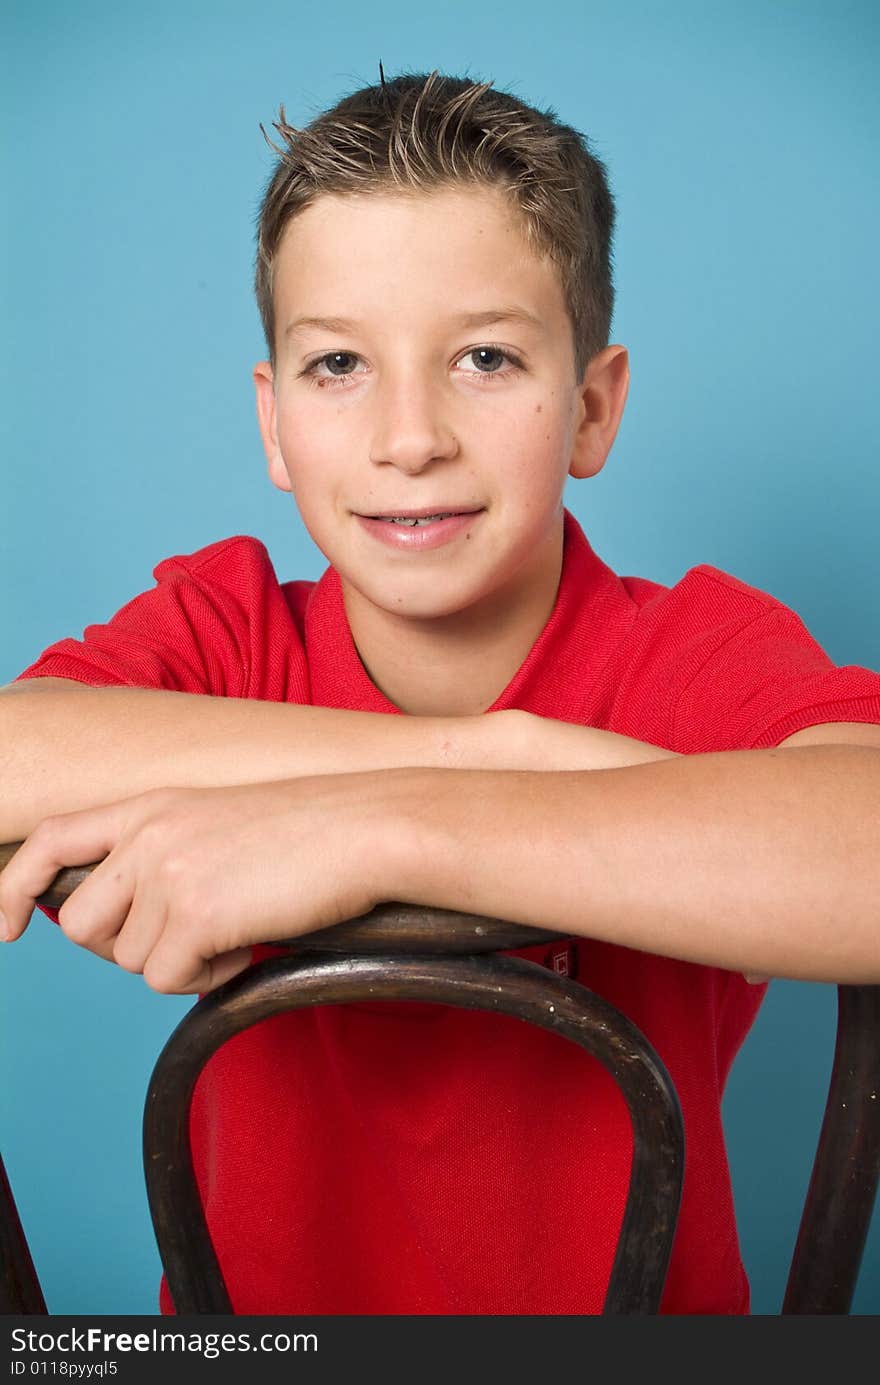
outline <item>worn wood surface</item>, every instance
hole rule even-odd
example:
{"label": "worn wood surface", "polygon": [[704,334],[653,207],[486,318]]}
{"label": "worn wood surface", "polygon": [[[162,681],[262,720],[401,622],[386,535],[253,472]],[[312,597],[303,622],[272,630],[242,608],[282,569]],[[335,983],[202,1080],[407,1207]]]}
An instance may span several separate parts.
{"label": "worn wood surface", "polygon": [[47,1313],[46,1305],[3,1162],[0,1157],[0,1314],[42,1315]]}
{"label": "worn wood surface", "polygon": [[[290,948],[290,955],[260,963],[198,1003],[175,1032],[156,1066],[148,1093],[145,1131],[148,1191],[162,1258],[180,1297],[178,1312],[228,1311],[228,1301],[199,1204],[192,1202],[194,1183],[182,1126],[197,1071],[224,1038],[264,1016],[302,1005],[372,998],[436,1000],[441,1003],[492,1009],[555,1029],[604,1061],[625,1090],[641,1160],[653,1149],[672,1169],[670,1107],[661,1118],[654,1104],[664,1083],[655,1053],[631,1047],[621,1068],[621,1055],[633,1040],[630,1022],[616,1013],[597,1021],[604,1002],[581,987],[528,962],[484,955],[560,939],[562,934],[490,918],[389,902],[358,919],[278,944]],[[836,1050],[825,1113],[782,1309],[782,1314],[844,1314],[849,1311],[880,1179],[880,986],[839,986]],[[656,1312],[658,1266],[663,1264],[672,1198],[667,1176],[665,1212],[655,1211],[654,1232],[636,1229],[650,1195],[638,1190],[651,1185],[652,1171],[635,1174],[632,1227],[625,1220],[605,1312]],[[45,1313],[46,1307],[6,1174],[0,1160],[0,1312]],[[63,869],[38,903],[57,910],[94,866]],[[0,844],[0,871],[22,844]],[[525,984],[510,966],[541,974]],[[560,994],[552,1022],[548,1024],[549,993]],[[573,988],[563,1006],[559,987]]]}
{"label": "worn wood surface", "polygon": [[200,1203],[189,1142],[189,1110],[195,1082],[206,1061],[225,1040],[271,1015],[306,1006],[375,1000],[435,1002],[515,1016],[578,1044],[606,1066],[625,1096],[633,1127],[634,1149],[627,1203],[603,1311],[608,1314],[652,1314],[658,1311],[678,1214],[684,1159],[684,1138],[678,1098],[660,1058],[636,1027],[601,997],[539,965],[516,958],[377,955],[353,957],[291,955],[263,960],[204,997],[182,1020],[158,1059],[148,1091],[144,1121],[145,1177],[157,1241],[177,1314],[228,1313],[231,1306]]}
{"label": "worn wood surface", "polygon": [[[472,954],[516,949],[538,943],[554,941],[564,936],[554,931],[525,926],[483,916],[390,902],[381,905],[366,915],[313,933],[275,943],[302,951],[335,952],[349,954],[403,950],[413,953],[431,952]],[[97,863],[85,866],[66,868],[59,872],[50,888],[36,902],[57,910]],[[21,843],[0,845],[0,871],[4,867]]]}
{"label": "worn wood surface", "polygon": [[873,1211],[880,1172],[880,986],[839,986],[836,1046],[825,1111],[782,1308],[782,1314],[845,1314],[849,1312]]}

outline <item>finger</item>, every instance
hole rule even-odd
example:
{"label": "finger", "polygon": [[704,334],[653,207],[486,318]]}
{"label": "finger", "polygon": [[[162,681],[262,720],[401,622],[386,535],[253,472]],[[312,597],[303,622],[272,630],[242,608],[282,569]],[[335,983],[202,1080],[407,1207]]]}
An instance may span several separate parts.
{"label": "finger", "polygon": [[251,947],[240,948],[211,958],[203,958],[190,946],[182,946],[179,935],[175,937],[174,930],[166,928],[143,968],[144,979],[153,990],[168,994],[201,994],[215,989],[250,965],[252,953]]}
{"label": "finger", "polygon": [[124,970],[134,973],[142,973],[165,928],[168,915],[167,901],[155,882],[147,881],[146,885],[142,882],[135,888],[126,919],[112,942],[111,951],[112,960]]}
{"label": "finger", "polygon": [[67,866],[89,865],[102,860],[110,851],[121,833],[122,803],[116,803],[75,813],[46,818],[38,825],[14,854],[0,875],[0,909],[5,917],[10,941],[20,936],[26,928],[34,909],[36,899],[48,889],[61,869]]}
{"label": "finger", "polygon": [[207,992],[215,989],[250,966],[252,957],[252,948],[246,947],[215,957],[206,963],[207,973],[201,980],[197,988],[198,992]]}
{"label": "finger", "polygon": [[71,893],[58,912],[58,922],[65,935],[74,943],[109,959],[113,959],[113,946],[131,911],[135,890],[130,856],[123,847],[115,847]]}

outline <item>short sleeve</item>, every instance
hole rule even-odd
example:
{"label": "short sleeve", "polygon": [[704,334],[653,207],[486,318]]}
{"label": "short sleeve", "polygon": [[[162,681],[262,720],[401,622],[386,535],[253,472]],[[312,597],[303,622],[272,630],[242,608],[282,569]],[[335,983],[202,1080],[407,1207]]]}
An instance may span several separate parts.
{"label": "short sleeve", "polygon": [[221,696],[304,702],[309,700],[304,644],[264,544],[248,536],[238,536],[211,545],[193,554],[167,558],[154,569],[155,587],[133,598],[105,623],[87,626],[80,640],[67,637],[49,647],[15,681],[38,677],[62,677],[94,686],[131,686]]}
{"label": "short sleeve", "polygon": [[683,753],[736,748],[753,749],[773,747],[797,731],[813,725],[841,721],[880,724],[880,673],[857,665],[836,666],[806,628],[794,611],[771,598],[765,598],[765,608],[731,632],[727,626],[715,648],[703,647],[701,663],[676,698],[673,713],[673,747]]}

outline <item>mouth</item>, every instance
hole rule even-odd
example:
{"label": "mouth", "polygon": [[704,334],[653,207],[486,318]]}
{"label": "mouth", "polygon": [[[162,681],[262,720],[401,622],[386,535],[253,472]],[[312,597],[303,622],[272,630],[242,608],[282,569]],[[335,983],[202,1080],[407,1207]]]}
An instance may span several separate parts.
{"label": "mouth", "polygon": [[402,508],[394,511],[363,514],[358,517],[412,527],[417,525],[457,517],[480,513],[482,507],[453,507],[437,505],[433,507],[411,508]]}

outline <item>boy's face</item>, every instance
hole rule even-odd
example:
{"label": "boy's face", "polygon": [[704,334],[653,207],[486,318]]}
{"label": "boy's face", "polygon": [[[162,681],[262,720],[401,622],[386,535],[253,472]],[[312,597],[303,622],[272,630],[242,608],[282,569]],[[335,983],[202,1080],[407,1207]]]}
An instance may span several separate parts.
{"label": "boy's face", "polygon": [[[356,607],[409,620],[482,613],[495,617],[525,592],[546,587],[549,614],[558,581],[562,539],[562,498],[566,475],[593,475],[603,463],[618,423],[605,418],[601,440],[590,426],[591,394],[576,380],[571,325],[556,268],[534,256],[499,190],[459,188],[410,197],[384,193],[321,197],[287,225],[275,266],[276,369],[262,362],[254,370],[261,430],[274,485],[292,491],[308,532],[342,578],[349,616]],[[468,516],[411,527],[373,518],[414,512]],[[624,349],[610,346],[595,362],[614,352],[620,411],[626,391]]]}

